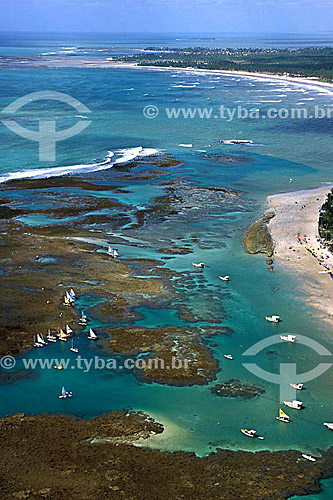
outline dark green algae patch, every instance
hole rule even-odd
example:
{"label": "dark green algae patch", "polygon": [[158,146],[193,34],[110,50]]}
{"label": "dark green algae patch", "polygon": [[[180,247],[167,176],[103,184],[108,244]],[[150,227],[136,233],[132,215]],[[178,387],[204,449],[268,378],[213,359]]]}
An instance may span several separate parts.
{"label": "dark green algae patch", "polygon": [[[182,451],[171,453],[143,447],[151,435],[163,433],[163,426],[142,413],[116,411],[93,419],[85,420],[68,416],[37,415],[31,416],[20,414],[0,418],[0,469],[5,472],[6,480],[0,483],[0,497],[7,500],[104,500],[108,498],[140,500],[158,499],[163,500],[177,499],[190,500],[284,500],[293,495],[303,495],[320,491],[319,479],[333,475],[333,449],[326,452],[314,464],[302,459],[300,453],[292,450],[279,452],[260,451],[255,453],[220,449],[208,456],[199,457],[192,453]],[[141,447],[132,446],[140,438]]]}
{"label": "dark green algae patch", "polygon": [[267,212],[261,217],[256,221],[250,225],[243,240],[244,246],[247,253],[252,254],[256,254],[260,253],[264,254],[268,257],[272,257],[274,252],[274,242],[268,228],[268,224],[273,217],[275,216],[275,212]]}
{"label": "dark green algae patch", "polygon": [[[3,306],[0,312],[0,354],[15,354],[31,348],[33,336],[37,331],[57,330],[60,321],[77,329],[78,313],[75,308],[63,308],[62,301],[64,290],[73,286],[78,295],[91,294],[104,300],[90,313],[102,316],[106,324],[107,347],[112,353],[134,355],[149,351],[148,357],[158,355],[168,363],[172,354],[192,358],[193,364],[190,373],[174,372],[167,377],[154,367],[143,374],[142,381],[178,385],[202,384],[214,378],[218,365],[211,353],[207,339],[216,334],[232,334],[227,328],[214,326],[210,318],[195,313],[190,305],[181,304],[181,287],[171,281],[173,274],[161,261],[130,259],[110,261],[105,253],[97,253],[95,244],[73,238],[97,238],[129,222],[125,214],[128,207],[111,196],[116,193],[127,192],[119,167],[112,182],[108,179],[102,184],[95,176],[69,177],[17,181],[0,186],[4,195],[0,207],[4,209],[0,237],[0,265],[3,272],[0,278],[0,299]],[[83,420],[72,417],[14,415],[0,419],[1,470],[6,472],[6,480],[0,484],[0,497],[8,499],[57,500],[70,498],[74,500],[102,500],[106,498],[142,500],[175,498],[208,500],[219,499],[281,500],[295,494],[305,494],[319,490],[319,479],[333,474],[333,452],[327,452],[314,464],[303,461],[297,451],[248,453],[225,450],[200,458],[188,452],[168,453],[133,446],[133,442],[163,431],[163,427],[144,415],[113,412],[97,419]],[[137,215],[137,227],[141,229],[183,212],[184,224],[192,213],[185,212],[200,202],[201,214],[205,215],[205,200],[213,201],[216,207],[230,206],[239,193],[221,188],[201,188],[179,179],[166,182],[166,197],[156,198],[146,212]],[[132,324],[137,318],[136,307],[176,307],[180,318],[190,322],[205,321],[206,325],[196,328],[137,329]],[[29,227],[15,219],[19,216],[35,214],[73,216],[76,220],[64,224]],[[157,173],[151,160],[151,171],[132,174],[137,165],[128,165],[124,170],[135,179],[157,179],[179,164],[170,158],[159,163]],[[25,190],[40,201],[40,208],[22,207],[14,195]],[[199,272],[186,273],[179,281],[190,287],[203,286],[204,280]],[[95,210],[114,209],[113,219],[103,214],[104,219],[87,219],[86,213]],[[74,188],[84,191],[76,199],[68,200],[62,190]],[[2,377],[1,383],[14,383],[24,377],[21,372]],[[110,198],[90,199],[86,192],[110,191]],[[174,254],[185,252],[190,247],[179,243],[172,247]],[[43,195],[55,205],[51,209],[43,205]],[[107,324],[116,319],[119,325],[108,332]],[[134,276],[143,272],[148,279]],[[240,210],[247,210],[245,201]]]}

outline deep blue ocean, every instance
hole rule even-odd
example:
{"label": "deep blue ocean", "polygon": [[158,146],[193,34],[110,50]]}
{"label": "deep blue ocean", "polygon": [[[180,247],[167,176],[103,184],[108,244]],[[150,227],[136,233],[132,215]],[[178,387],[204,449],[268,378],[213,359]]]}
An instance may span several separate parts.
{"label": "deep blue ocean", "polygon": [[[194,214],[192,220],[175,218],[150,229],[123,231],[118,246],[122,258],[161,258],[155,249],[164,236],[191,244],[192,254],[178,256],[166,262],[169,269],[181,272],[192,271],[192,261],[203,261],[208,264],[204,271],[206,289],[185,290],[187,300],[220,324],[231,328],[235,333],[213,337],[211,348],[221,367],[216,382],[234,378],[263,385],[267,393],[250,401],[215,397],[209,390],[210,386],[179,388],[139,382],[131,373],[92,371],[87,373],[47,370],[40,371],[37,378],[0,386],[0,413],[5,414],[17,412],[36,413],[73,413],[87,418],[118,408],[144,410],[166,426],[166,431],[150,445],[167,450],[190,450],[202,455],[221,447],[252,450],[267,449],[273,450],[294,449],[315,455],[333,445],[333,435],[321,423],[333,420],[333,369],[309,383],[302,397],[307,408],[294,417],[291,425],[278,424],[275,419],[279,406],[278,386],[258,379],[242,366],[241,353],[254,343],[274,333],[294,332],[316,339],[329,349],[333,350],[333,327],[319,323],[311,307],[305,305],[299,283],[289,272],[277,265],[274,273],[268,273],[263,256],[249,256],[243,251],[242,240],[246,227],[267,208],[267,196],[275,193],[313,188],[332,182],[332,141],[333,119],[242,119],[168,118],[165,109],[174,107],[211,108],[216,112],[220,106],[268,109],[306,107],[311,115],[315,105],[327,109],[333,105],[333,91],[316,86],[269,80],[192,72],[139,69],[91,68],[81,67],[31,68],[28,57],[43,55],[67,58],[104,59],[113,55],[133,53],[148,46],[275,47],[327,46],[333,44],[333,35],[201,35],[105,35],[5,34],[0,35],[0,58],[7,63],[0,71],[0,111],[17,99],[33,92],[56,91],[70,95],[89,108],[90,113],[81,113],[61,103],[29,103],[17,113],[17,120],[22,126],[36,130],[40,119],[56,118],[59,128],[71,127],[79,120],[91,120],[92,124],[77,136],[57,144],[55,161],[39,162],[37,143],[17,136],[0,122],[0,179],[57,175],[70,172],[94,172],[101,179],[112,179],[112,161],[121,162],[156,151],[160,154],[170,153],[183,163],[169,170],[165,180],[180,178],[199,186],[218,186],[241,190],[243,206],[231,205],[221,210],[208,200],[199,209],[205,215],[202,221]],[[256,361],[267,371],[277,372],[280,362],[296,359],[299,374],[317,365],[317,358],[306,346],[285,344],[274,347],[274,355],[259,354]],[[148,207],[152,197],[163,195],[163,186],[156,182],[132,183],[129,177],[127,192],[109,195],[130,206]],[[172,308],[159,310],[142,308],[139,324],[148,327],[185,325]],[[208,160],[205,155],[222,153],[246,157],[249,161],[227,165]],[[266,436],[265,441],[245,440],[238,429],[250,426]],[[333,480],[323,481],[323,492],[303,498],[327,500],[333,497]],[[75,397],[64,406],[55,395],[63,383],[75,392]],[[93,351],[87,340],[79,337],[77,344],[82,355],[106,355],[95,346]],[[43,356],[68,356],[68,346],[55,344],[43,350]],[[27,216],[20,218],[28,227],[48,223],[45,218]],[[17,206],[29,204],[26,191],[7,194],[16,200]],[[270,325],[262,318],[274,312],[284,317],[281,325]],[[243,139],[254,141],[251,145],[224,146],[220,140]],[[155,119],[146,118],[142,110],[147,106],[155,106],[159,112]],[[233,277],[224,288],[216,277],[223,272]],[[88,309],[93,304],[88,297],[80,297],[78,306]],[[134,239],[146,241],[145,247],[126,245]],[[108,152],[114,153],[110,165],[98,166],[108,157]],[[230,352],[236,357],[233,362],[226,360],[223,355]],[[190,237],[195,231],[200,237],[196,244]],[[107,234],[98,243],[107,248]],[[32,351],[30,357],[41,356],[40,352]]]}

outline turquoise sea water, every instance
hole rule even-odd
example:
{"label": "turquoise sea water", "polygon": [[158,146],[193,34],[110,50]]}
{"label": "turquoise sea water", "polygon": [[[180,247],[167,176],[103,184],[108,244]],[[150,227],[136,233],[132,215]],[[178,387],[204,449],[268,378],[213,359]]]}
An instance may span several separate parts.
{"label": "turquoise sea water", "polygon": [[[279,405],[278,386],[258,379],[242,366],[242,352],[258,341],[274,333],[295,332],[315,339],[333,351],[333,327],[318,322],[314,311],[302,301],[302,291],[296,278],[276,265],[276,273],[268,273],[264,257],[245,255],[241,242],[246,228],[266,207],[266,196],[275,193],[315,187],[332,181],[332,120],[263,120],[237,119],[229,122],[221,119],[168,119],[165,107],[208,107],[230,106],[259,107],[263,110],[270,106],[290,108],[304,106],[311,110],[317,105],[323,108],[332,106],[333,92],[316,87],[249,78],[223,77],[193,72],[88,68],[31,69],[27,65],[21,69],[6,68],[0,71],[0,110],[27,93],[45,90],[64,92],[78,99],[90,109],[91,125],[78,136],[58,144],[56,162],[39,163],[37,145],[17,136],[0,124],[1,144],[0,177],[31,175],[31,171],[43,169],[45,176],[48,168],[81,165],[82,176],[91,165],[105,160],[109,150],[115,153],[114,159],[124,160],[133,148],[151,148],[174,155],[183,164],[168,169],[154,180],[132,181],[130,172],[103,170],[90,174],[97,182],[125,186],[126,192],[83,192],[87,196],[108,196],[127,205],[130,221],[135,207],[148,207],[152,198],[164,194],[163,182],[177,178],[191,182],[193,186],[218,186],[237,189],[243,192],[240,199],[224,206],[220,205],[213,196],[196,200],[198,210],[184,210],[166,220],[135,230],[130,224],[116,232],[121,258],[162,258],[157,251],[169,241],[190,245],[194,253],[164,261],[171,270],[192,274],[191,282],[180,284],[185,295],[184,304],[193,304],[206,317],[232,329],[233,334],[214,337],[209,340],[214,356],[219,360],[221,369],[217,376],[218,383],[234,377],[262,385],[267,392],[260,398],[248,401],[215,397],[208,389],[216,383],[201,387],[178,388],[140,382],[129,372],[100,370],[82,371],[37,370],[36,377],[0,387],[0,413],[4,414],[16,412],[37,413],[73,413],[87,418],[118,408],[132,408],[146,411],[166,425],[166,433],[152,441],[152,446],[170,450],[192,450],[201,455],[220,447],[253,450],[295,449],[318,456],[321,450],[333,445],[333,435],[321,423],[333,419],[333,402],[332,397],[333,369],[309,383],[302,396],[307,409],[294,415],[292,424],[285,425],[275,420]],[[233,39],[209,41],[168,39],[82,37],[74,38],[6,36],[0,38],[0,55],[22,56],[53,52],[87,52],[89,56],[106,57],[98,49],[111,46],[114,51],[130,52],[146,45],[229,45]],[[299,374],[318,364],[319,358],[305,346],[283,344],[257,354],[256,361],[266,371],[278,372],[280,363],[296,360]],[[57,116],[59,128],[73,125],[78,119],[77,112],[60,104],[31,103],[18,114],[21,125],[37,129],[37,119]],[[140,308],[137,324],[148,327],[185,325],[176,310]],[[233,45],[276,46],[327,44],[332,42],[319,37],[296,39],[266,36],[259,39],[236,40]],[[4,194],[20,205],[50,206],[46,192],[13,191]],[[63,343],[29,353],[29,357],[75,357]],[[75,341],[82,357],[111,357],[81,336]],[[22,216],[20,221],[30,226],[67,222],[50,216]],[[225,165],[204,156],[224,152],[245,158],[249,161]],[[242,427],[253,427],[266,437],[265,441],[246,440],[238,430]],[[323,492],[307,498],[325,500],[332,497],[332,480],[323,482]],[[219,141],[224,139],[249,139],[255,142],[250,146],[224,146]],[[63,383],[76,394],[72,400],[59,401],[57,395]],[[159,107],[159,115],[154,119],[145,118],[142,111],[147,104]],[[78,307],[85,307],[87,314],[97,300],[85,295],[79,298]],[[271,313],[281,314],[284,322],[279,325],[270,325],[262,318]],[[207,268],[193,274],[192,261],[205,261]],[[103,234],[95,246],[107,249],[108,235]],[[82,195],[81,189],[63,190],[65,196]],[[229,274],[232,278],[229,283],[220,283],[219,274]],[[230,362],[222,356],[231,352],[236,359]],[[102,325],[96,319],[89,324],[94,328]],[[135,173],[146,171],[144,161]],[[187,149],[179,144],[192,144]],[[22,366],[20,356],[16,368]]]}

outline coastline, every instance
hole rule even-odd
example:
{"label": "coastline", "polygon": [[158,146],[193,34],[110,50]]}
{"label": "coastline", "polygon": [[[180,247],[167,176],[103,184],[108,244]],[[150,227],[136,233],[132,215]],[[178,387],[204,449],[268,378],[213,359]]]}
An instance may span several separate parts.
{"label": "coastline", "polygon": [[[270,222],[268,226],[275,244],[274,255],[276,262],[288,268],[298,276],[302,288],[306,293],[305,300],[311,307],[316,308],[322,320],[333,321],[333,281],[329,274],[324,273],[325,269],[321,266],[316,258],[307,251],[305,247],[312,247],[318,255],[323,251],[324,263],[333,266],[333,255],[320,249],[317,239],[318,233],[318,226],[319,210],[325,201],[329,191],[333,186],[328,185],[316,189],[278,194],[268,197],[269,208],[277,214]],[[296,240],[299,233],[302,243]],[[302,241],[306,235],[306,245]]]}
{"label": "coastline", "polygon": [[323,87],[327,89],[333,89],[333,83],[325,82],[309,77],[295,77],[291,76],[266,73],[252,72],[233,70],[215,70],[190,67],[185,68],[181,67],[165,66],[140,66],[135,63],[126,63],[110,61],[105,67],[109,67],[129,69],[141,69],[174,71],[195,72],[206,74],[213,74],[223,76],[233,76],[269,80],[267,81],[277,80],[295,84],[308,85],[319,87]]}
{"label": "coastline", "polygon": [[182,67],[146,65],[141,66],[136,63],[109,61],[106,59],[83,59],[78,58],[72,59],[46,59],[39,59],[34,62],[30,62],[29,66],[34,67],[40,67],[44,65],[51,68],[56,68],[63,67],[68,68],[73,67],[86,68],[98,68],[131,69],[144,70],[167,71],[196,73],[221,76],[226,76],[248,78],[266,81],[278,81],[290,83],[303,86],[303,85],[316,87],[322,90],[333,90],[333,83],[321,81],[311,77],[296,77],[292,76],[267,73],[232,70],[225,70],[219,69],[215,70],[202,68],[188,67]]}

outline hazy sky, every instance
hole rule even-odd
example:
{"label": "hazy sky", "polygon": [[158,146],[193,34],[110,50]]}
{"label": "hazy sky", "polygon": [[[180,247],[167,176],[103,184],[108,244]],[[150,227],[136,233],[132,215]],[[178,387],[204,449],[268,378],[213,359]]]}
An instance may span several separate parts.
{"label": "hazy sky", "polygon": [[126,32],[130,31],[143,32],[288,32],[303,32],[333,31],[333,0],[0,0],[0,30],[33,31],[75,31]]}

